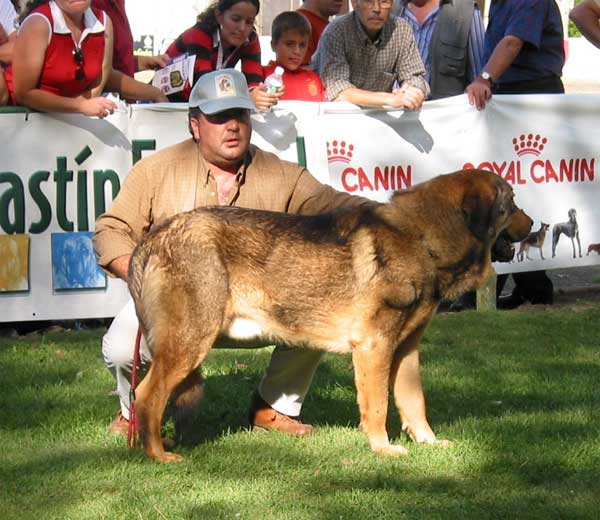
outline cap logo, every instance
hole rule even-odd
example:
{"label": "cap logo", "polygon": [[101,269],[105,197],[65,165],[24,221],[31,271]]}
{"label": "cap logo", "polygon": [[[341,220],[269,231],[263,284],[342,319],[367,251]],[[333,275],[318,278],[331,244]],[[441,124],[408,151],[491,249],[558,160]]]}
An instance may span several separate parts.
{"label": "cap logo", "polygon": [[237,96],[235,86],[230,75],[223,74],[221,75],[217,75],[215,79],[216,91],[217,97],[224,97]]}

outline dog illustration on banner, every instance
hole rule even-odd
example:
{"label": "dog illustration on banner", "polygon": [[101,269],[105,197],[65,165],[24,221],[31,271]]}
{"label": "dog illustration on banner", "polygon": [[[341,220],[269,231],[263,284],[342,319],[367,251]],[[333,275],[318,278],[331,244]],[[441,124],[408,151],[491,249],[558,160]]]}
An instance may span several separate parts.
{"label": "dog illustration on banner", "polygon": [[587,255],[591,254],[589,253],[591,252],[595,252],[599,254],[600,254],[600,243],[595,243],[597,244],[589,244],[587,251]]}
{"label": "dog illustration on banner", "polygon": [[562,233],[572,240],[571,241],[573,252],[573,258],[576,258],[575,239],[577,242],[579,253],[579,257],[582,257],[580,240],[579,235],[579,229],[577,221],[577,213],[576,209],[572,208],[568,212],[568,216],[569,220],[566,222],[558,223],[554,225],[552,233],[552,257],[556,257],[556,247]]}
{"label": "dog illustration on banner", "polygon": [[519,250],[517,254],[517,258],[519,262],[523,261],[524,255],[529,260],[533,260],[529,255],[529,249],[532,247],[539,249],[541,259],[545,260],[543,253],[543,247],[548,229],[549,229],[549,224],[542,222],[540,228],[536,231],[529,234],[520,244]]}
{"label": "dog illustration on banner", "polygon": [[66,233],[52,233],[51,238],[53,286],[54,290],[87,289],[102,289],[106,287],[106,275],[99,267],[94,253],[91,238],[93,232],[68,232]]}

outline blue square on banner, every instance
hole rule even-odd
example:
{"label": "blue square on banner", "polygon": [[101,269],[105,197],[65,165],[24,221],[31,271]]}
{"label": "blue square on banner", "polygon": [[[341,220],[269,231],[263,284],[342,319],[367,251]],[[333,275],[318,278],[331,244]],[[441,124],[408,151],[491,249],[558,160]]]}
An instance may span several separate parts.
{"label": "blue square on banner", "polygon": [[83,289],[106,289],[106,275],[98,265],[92,244],[92,232],[68,232],[66,233],[52,233],[51,239],[52,261],[53,289],[58,290]]}

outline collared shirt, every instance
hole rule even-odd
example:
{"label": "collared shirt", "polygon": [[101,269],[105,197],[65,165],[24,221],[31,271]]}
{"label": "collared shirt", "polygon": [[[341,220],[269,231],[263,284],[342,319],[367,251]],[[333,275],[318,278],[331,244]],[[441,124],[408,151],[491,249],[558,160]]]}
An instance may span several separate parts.
{"label": "collared shirt", "polygon": [[327,98],[333,100],[346,89],[355,88],[376,92],[391,92],[396,81],[400,84],[404,83],[419,88],[427,95],[430,89],[425,79],[425,69],[415,41],[413,33],[406,21],[392,16],[382,28],[376,41],[371,41],[361,24],[355,11],[337,18],[330,23],[322,34],[317,51],[313,57],[312,68],[318,72],[324,84]]}
{"label": "collared shirt", "polygon": [[0,24],[8,36],[16,30],[15,23],[18,17],[18,16],[12,4],[9,0],[0,0]]}
{"label": "collared shirt", "polygon": [[[105,13],[94,8],[85,9],[83,20],[84,28],[79,42],[74,42],[72,33],[67,24],[63,13],[59,6],[52,0],[35,8],[27,18],[38,16],[45,20],[49,27],[48,44],[45,53],[43,64],[38,81],[38,88],[65,97],[76,97],[91,88],[102,74],[102,67],[105,45],[104,25]],[[12,64],[5,70],[5,76],[11,99],[15,100]],[[81,51],[82,63],[78,64],[74,58],[74,52],[78,46]],[[77,69],[83,70],[83,79],[77,79]]]}
{"label": "collared shirt", "polygon": [[[185,31],[167,48],[166,53],[173,58],[184,54],[195,55],[194,76],[194,83],[205,73],[222,68],[234,68],[238,61],[242,60],[241,69],[250,87],[258,85],[263,79],[262,72],[260,43],[256,32],[252,32],[246,43],[228,53],[222,49],[218,30],[212,31],[205,22],[198,22],[193,26]],[[185,92],[182,100],[187,101],[190,92]],[[218,63],[219,54],[222,62]]]}
{"label": "collared shirt", "polygon": [[489,21],[485,37],[486,61],[498,43],[506,36],[510,35],[515,36],[522,40],[524,44],[520,52],[507,70],[496,82],[500,83],[544,78],[551,76],[561,77],[564,60],[563,37],[562,23],[559,9],[554,0],[493,0],[490,6]]}
{"label": "collared shirt", "polygon": [[113,68],[133,78],[136,69],[133,44],[133,37],[129,22],[127,17],[124,0],[92,0],[92,6],[105,11],[111,20],[113,27]]}
{"label": "collared shirt", "polygon": [[[130,254],[146,232],[178,213],[200,207],[219,205],[217,186],[208,166],[194,141],[190,139],[159,151],[138,162],[127,176],[118,195],[107,212],[101,215],[96,222],[94,245],[101,266],[105,268],[117,257]],[[342,206],[354,206],[374,203],[368,200],[341,192],[320,183],[304,168],[296,164],[280,160],[276,155],[258,149],[251,145],[246,160],[237,173],[235,186],[230,193],[227,205],[248,208],[302,214],[315,214]]]}
{"label": "collared shirt", "polygon": [[[412,11],[410,3],[406,3],[401,15],[406,20],[413,30],[418,48],[424,62],[426,70],[426,78],[429,83],[430,76],[430,67],[429,50],[432,35],[437,25],[438,17],[440,10],[439,6],[429,13],[421,26]],[[483,66],[484,48],[484,37],[485,31],[482,18],[481,13],[477,5],[475,5],[473,15],[468,41],[468,73],[471,81],[475,79]]]}

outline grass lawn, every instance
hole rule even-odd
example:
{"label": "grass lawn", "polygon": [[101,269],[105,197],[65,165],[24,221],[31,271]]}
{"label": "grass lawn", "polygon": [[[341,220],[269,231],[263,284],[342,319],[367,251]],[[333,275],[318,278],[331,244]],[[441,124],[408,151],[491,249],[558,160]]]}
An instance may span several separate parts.
{"label": "grass lawn", "polygon": [[187,457],[182,464],[163,465],[146,460],[140,450],[128,451],[124,439],[107,436],[106,427],[118,409],[111,376],[103,365],[100,350],[101,331],[74,332],[0,340],[0,519],[333,519],[600,519],[600,304],[537,310],[437,315],[427,332],[422,350],[422,375],[428,401],[429,420],[439,437],[455,441],[450,448],[415,446],[401,434],[395,410],[388,419],[393,440],[409,446],[409,457],[383,458],[370,453],[365,436],[357,431],[358,417],[350,357],[328,355],[320,368],[304,408],[303,419],[320,427],[311,439],[296,439],[277,434],[255,434],[248,431],[245,420],[250,398],[269,359],[269,349],[214,351],[205,362],[206,397],[196,417],[193,437],[175,450]]}

